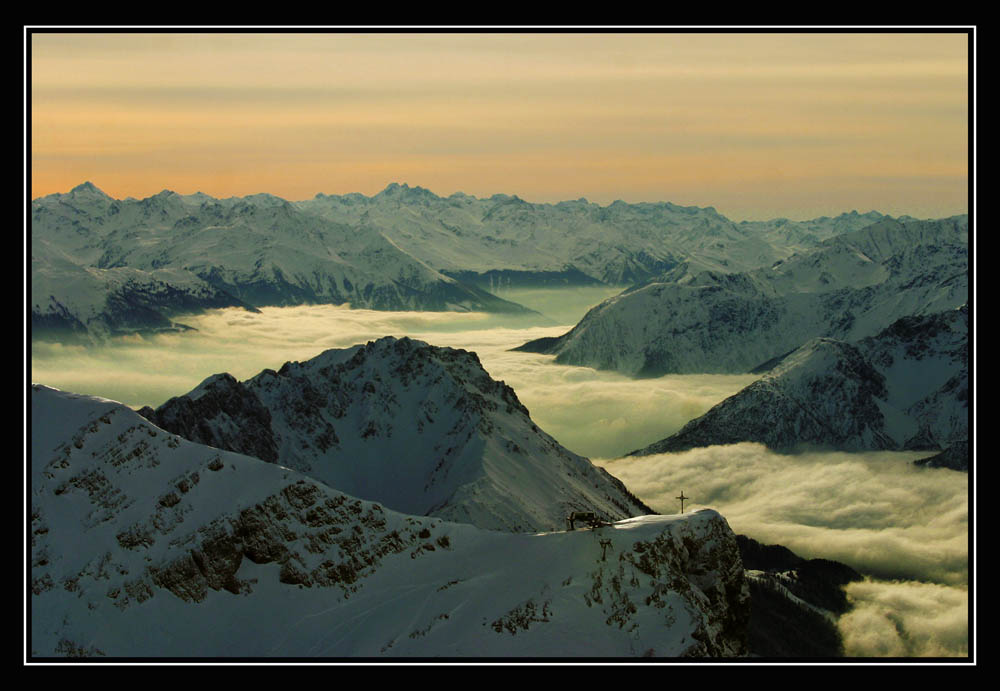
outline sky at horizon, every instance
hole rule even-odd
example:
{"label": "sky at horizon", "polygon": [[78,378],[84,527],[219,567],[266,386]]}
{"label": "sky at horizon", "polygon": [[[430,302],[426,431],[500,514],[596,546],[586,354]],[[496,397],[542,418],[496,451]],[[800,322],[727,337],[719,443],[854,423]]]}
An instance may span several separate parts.
{"label": "sky at horizon", "polygon": [[502,192],[540,203],[584,197],[595,203],[668,201],[689,206],[712,206],[732,220],[807,219],[854,210],[923,217],[941,217],[969,212],[969,35],[963,30],[940,33],[613,33],[163,33],[29,32],[27,43],[30,192],[32,199],[90,181],[115,198],[146,198],[164,189],[225,197],[267,192],[294,201],[321,194],[376,193],[392,182],[424,187],[443,197],[459,191],[483,198]]}

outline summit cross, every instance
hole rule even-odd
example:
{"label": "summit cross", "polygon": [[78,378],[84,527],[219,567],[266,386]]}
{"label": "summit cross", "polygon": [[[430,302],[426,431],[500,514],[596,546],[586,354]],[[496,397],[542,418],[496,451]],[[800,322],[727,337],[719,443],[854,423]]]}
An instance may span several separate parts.
{"label": "summit cross", "polygon": [[679,497],[675,497],[681,501],[681,513],[685,512],[684,511],[684,501],[690,497],[685,497],[683,491],[682,491]]}

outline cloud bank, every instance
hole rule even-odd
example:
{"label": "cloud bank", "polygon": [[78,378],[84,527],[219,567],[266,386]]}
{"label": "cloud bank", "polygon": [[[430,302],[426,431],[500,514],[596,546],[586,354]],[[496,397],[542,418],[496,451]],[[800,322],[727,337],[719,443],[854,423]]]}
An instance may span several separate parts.
{"label": "cloud bank", "polygon": [[720,510],[735,531],[765,543],[784,545],[803,557],[833,559],[847,564],[869,576],[864,583],[852,583],[845,589],[854,608],[839,620],[847,657],[943,657],[968,655],[969,583],[968,474],[948,470],[913,467],[912,460],[927,455],[917,452],[776,454],[761,445],[749,443],[696,449],[683,453],[597,461],[651,507],[663,513],[678,513],[680,491],[692,498],[685,510],[710,507]]}
{"label": "cloud bank", "polygon": [[638,496],[658,512],[678,513],[680,491],[691,498],[685,509],[708,507],[721,511],[735,531],[768,543],[780,543],[807,558],[821,557],[841,561],[865,573],[883,579],[912,579],[959,586],[968,582],[968,475],[949,470],[914,467],[912,461],[927,454],[919,452],[829,453],[777,454],[758,444],[748,443],[697,449],[682,453],[596,462],[624,482]]}
{"label": "cloud bank", "polygon": [[604,288],[593,290],[505,292],[501,295],[543,311],[564,324],[559,326],[537,326],[538,319],[518,319],[508,315],[438,312],[383,312],[331,306],[308,306],[262,309],[260,315],[237,309],[220,310],[181,319],[198,331],[119,339],[101,349],[38,342],[32,344],[32,380],[65,390],[107,397],[133,407],[160,405],[171,397],[184,394],[213,373],[228,372],[242,381],[267,368],[278,369],[284,362],[309,359],[330,348],[344,348],[388,335],[413,337],[435,345],[475,351],[489,374],[513,387],[537,424],[569,449],[587,457],[616,457],[663,438],[756,378],[748,375],[679,375],[637,382],[618,374],[579,367],[553,366],[553,356],[509,352],[511,348],[538,337],[562,335],[593,303],[614,291]]}
{"label": "cloud bank", "polygon": [[930,583],[908,582],[882,582],[868,580],[864,582],[851,584],[845,589],[854,608],[839,620],[839,628],[844,642],[845,654],[850,657],[963,657],[968,656],[969,606],[967,589]]}

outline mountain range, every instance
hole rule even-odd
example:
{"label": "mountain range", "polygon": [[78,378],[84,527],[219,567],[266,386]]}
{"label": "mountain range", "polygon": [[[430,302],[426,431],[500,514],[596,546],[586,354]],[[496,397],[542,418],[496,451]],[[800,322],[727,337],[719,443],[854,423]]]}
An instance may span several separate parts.
{"label": "mountain range", "polygon": [[[268,369],[242,382],[225,372],[209,376],[190,392],[137,412],[113,401],[31,385],[29,630],[31,657],[472,658],[830,656],[840,653],[834,621],[847,607],[840,586],[860,576],[844,565],[799,557],[734,534],[723,516],[712,510],[658,517],[618,480],[540,430],[511,387],[487,374],[475,353],[392,336]],[[810,221],[731,222],[713,209],[657,204],[530,203],[510,195],[445,197],[395,183],[373,197],[346,195],[291,202],[266,194],[226,199],[163,192],[143,200],[116,200],[87,183],[31,202],[31,336],[99,342],[114,334],[186,329],[182,315],[204,309],[321,303],[387,310],[474,310],[540,316],[499,296],[505,286],[612,284],[625,290],[595,307],[564,336],[526,343],[519,350],[552,354],[555,361],[647,377],[673,373],[756,373],[760,379],[667,437],[632,453],[640,455],[750,440],[787,452],[802,448],[927,450],[921,465],[969,470],[968,217],[928,220],[853,213]]]}
{"label": "mountain range", "polygon": [[887,218],[877,213],[851,213],[805,221],[732,222],[711,208],[685,207],[665,202],[630,204],[619,201],[604,207],[582,200],[536,205],[514,196],[497,194],[483,200],[459,193],[442,198],[425,189],[393,183],[376,195],[321,195],[292,203],[268,193],[220,199],[201,193],[182,195],[166,190],[145,199],[114,199],[87,181],[68,192],[33,199],[30,214],[32,275],[30,311],[33,337],[101,341],[114,334],[184,328],[180,315],[216,307],[256,308],[300,304],[332,304],[379,310],[429,310],[506,312],[539,318],[531,310],[497,296],[504,287],[603,284],[628,287],[678,269],[732,273],[767,266],[819,245],[830,238]]}
{"label": "mountain range", "polygon": [[[486,658],[835,656],[842,652],[832,618],[842,611],[842,564],[817,569],[815,561],[761,559],[761,546],[732,532],[722,515],[707,509],[674,516],[656,516],[607,473],[565,450],[535,426],[511,389],[486,375],[474,354],[391,337],[267,371],[242,383],[225,374],[210,377],[188,394],[137,412],[113,401],[34,385],[30,389],[30,645],[32,658],[457,658]],[[589,511],[595,518],[567,526],[568,513]],[[775,615],[795,623],[793,630],[769,625]]]}

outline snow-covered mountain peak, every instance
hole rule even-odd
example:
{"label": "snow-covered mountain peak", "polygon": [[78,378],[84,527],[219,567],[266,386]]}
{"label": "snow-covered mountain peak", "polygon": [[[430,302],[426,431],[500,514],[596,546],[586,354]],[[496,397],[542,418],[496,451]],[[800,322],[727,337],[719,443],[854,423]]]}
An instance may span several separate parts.
{"label": "snow-covered mountain peak", "polygon": [[440,201],[441,198],[429,190],[419,186],[410,187],[407,183],[403,183],[391,182],[380,192],[371,199],[376,201],[390,199],[406,203],[412,203],[430,200]]}
{"label": "snow-covered mountain peak", "polygon": [[635,376],[658,376],[666,373],[747,372],[764,362],[788,353],[817,336],[852,342],[877,333],[902,316],[931,314],[959,306],[968,300],[968,218],[961,216],[933,221],[906,221],[884,218],[876,223],[831,237],[768,267],[741,272],[697,269],[693,262],[679,263],[656,279],[626,291],[591,309],[572,330],[559,337],[522,345],[523,350],[555,354],[559,363],[614,369]]}
{"label": "snow-covered mountain peak", "polygon": [[97,187],[91,181],[87,181],[76,186],[70,190],[69,194],[74,197],[79,198],[83,198],[90,197],[94,198],[111,199],[109,196]]}
{"label": "snow-covered mountain peak", "polygon": [[344,350],[328,350],[306,362],[290,362],[240,383],[223,376],[210,378],[189,395],[173,398],[155,411],[144,409],[143,413],[158,425],[195,441],[273,460],[306,473],[342,491],[411,514],[436,516],[487,528],[518,532],[558,529],[572,510],[591,510],[611,520],[650,512],[618,481],[583,458],[568,451],[534,424],[512,388],[489,377],[474,352],[438,347],[408,338],[386,337]]}

